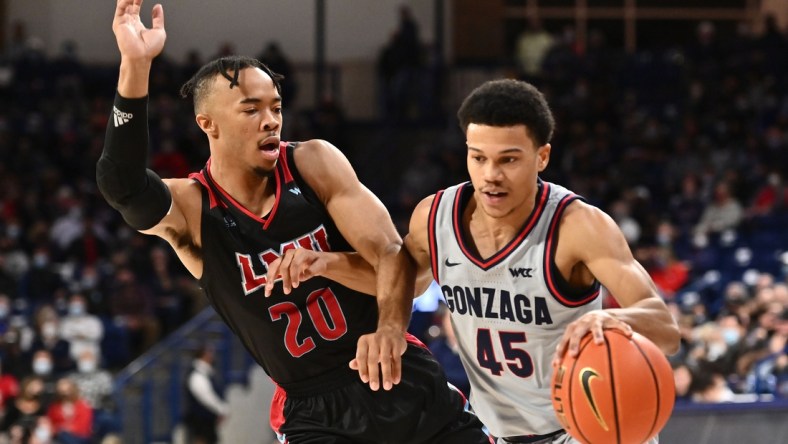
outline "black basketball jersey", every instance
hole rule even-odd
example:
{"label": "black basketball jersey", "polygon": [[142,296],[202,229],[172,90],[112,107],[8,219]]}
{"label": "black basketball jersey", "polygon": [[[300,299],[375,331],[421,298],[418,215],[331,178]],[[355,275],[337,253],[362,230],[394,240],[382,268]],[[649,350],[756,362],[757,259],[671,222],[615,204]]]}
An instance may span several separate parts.
{"label": "black basketball jersey", "polygon": [[316,277],[302,283],[287,296],[282,291],[281,284],[277,284],[270,298],[264,296],[267,265],[290,248],[306,248],[322,251],[352,251],[351,247],[339,232],[322,203],[300,176],[295,165],[293,154],[298,144],[281,142],[278,162],[274,173],[276,200],[268,216],[261,218],[249,212],[212,180],[210,173],[210,159],[202,171],[189,176],[202,184],[202,248],[203,274],[200,281],[211,304],[270,377],[277,383],[289,384],[319,375],[348,364],[355,355],[358,336],[375,331],[377,323],[377,306],[375,298],[350,289],[326,278]]}

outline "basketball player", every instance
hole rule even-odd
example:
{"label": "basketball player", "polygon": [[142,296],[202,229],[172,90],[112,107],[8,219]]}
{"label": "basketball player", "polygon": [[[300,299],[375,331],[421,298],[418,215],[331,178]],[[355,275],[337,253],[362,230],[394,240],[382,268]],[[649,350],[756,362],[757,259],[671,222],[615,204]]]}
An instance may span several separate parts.
{"label": "basketball player", "polygon": [[[214,308],[277,385],[271,411],[271,424],[282,442],[301,443],[389,442],[394,443],[489,443],[478,418],[463,410],[464,400],[460,393],[449,388],[442,370],[423,345],[405,341],[414,271],[391,220],[381,203],[359,182],[347,160],[335,147],[319,139],[295,144],[280,141],[282,107],[278,76],[254,59],[235,56],[215,60],[202,67],[181,91],[193,98],[197,124],[208,137],[211,156],[203,170],[187,179],[162,180],[146,167],[148,139],[147,116],[148,81],[152,60],[162,51],[165,41],[164,14],[160,4],[153,7],[151,29],[144,27],[139,16],[142,0],[118,0],[112,27],[121,55],[118,89],[102,155],[97,165],[97,182],[104,197],[134,229],[167,240],[189,271],[199,280]],[[266,298],[266,266],[291,248],[325,252],[312,261],[310,270],[320,274],[306,281],[272,289]],[[354,262],[373,264],[354,271]],[[352,359],[359,373],[349,366]]]}
{"label": "basketball player", "polygon": [[[542,93],[526,82],[500,79],[483,84],[465,99],[457,115],[467,140],[467,165],[471,181],[453,186],[421,201],[413,213],[405,243],[419,265],[417,292],[426,288],[433,278],[440,284],[459,344],[460,354],[471,383],[471,406],[499,443],[566,443],[575,442],[562,429],[551,406],[550,383],[552,372],[567,351],[576,357],[580,339],[590,331],[596,343],[603,343],[603,329],[617,329],[630,336],[633,330],[649,338],[666,353],[675,353],[679,344],[679,331],[646,271],[635,261],[621,232],[610,217],[560,185],[541,181],[539,174],[549,163],[554,120]],[[612,293],[622,308],[602,310],[602,286]]]}

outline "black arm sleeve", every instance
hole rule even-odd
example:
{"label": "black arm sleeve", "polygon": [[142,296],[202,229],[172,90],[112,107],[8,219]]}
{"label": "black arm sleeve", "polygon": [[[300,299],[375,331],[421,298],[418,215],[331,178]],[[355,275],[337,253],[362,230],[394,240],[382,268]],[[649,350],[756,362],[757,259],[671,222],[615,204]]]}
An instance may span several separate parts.
{"label": "black arm sleeve", "polygon": [[170,209],[172,200],[169,190],[158,175],[147,169],[149,139],[147,116],[147,97],[138,99],[126,99],[116,94],[112,114],[108,123],[103,151],[96,168],[97,182],[100,191],[110,205],[119,211],[130,226],[137,230],[145,230],[157,225]]}

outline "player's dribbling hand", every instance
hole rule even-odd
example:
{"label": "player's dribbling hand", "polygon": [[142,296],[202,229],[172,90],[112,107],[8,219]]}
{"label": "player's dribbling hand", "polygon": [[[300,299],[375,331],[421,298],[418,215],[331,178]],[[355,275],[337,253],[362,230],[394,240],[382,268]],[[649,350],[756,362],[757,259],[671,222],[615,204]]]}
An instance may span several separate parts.
{"label": "player's dribbling hand", "polygon": [[276,280],[281,277],[284,293],[288,294],[302,282],[324,273],[327,267],[323,254],[315,251],[303,248],[294,248],[287,251],[281,256],[268,265],[268,269],[266,277],[265,296],[270,297]]}
{"label": "player's dribbling hand", "polygon": [[389,390],[396,384],[400,383],[402,373],[401,358],[407,348],[407,344],[403,332],[398,328],[380,327],[375,333],[364,335],[359,337],[356,356],[349,364],[352,369],[357,370],[362,381],[369,384],[370,388],[376,391],[382,386],[384,390]]}
{"label": "player's dribbling hand", "polygon": [[604,335],[603,330],[608,329],[614,329],[619,330],[624,333],[628,337],[632,335],[632,329],[630,325],[620,320],[607,311],[603,310],[594,310],[582,316],[568,325],[556,349],[556,352],[552,364],[554,367],[560,365],[564,355],[567,351],[573,357],[578,356],[580,340],[589,332],[592,332],[593,340],[596,344],[602,344],[604,341]]}
{"label": "player's dribbling hand", "polygon": [[146,28],[142,22],[139,14],[142,4],[142,0],[118,0],[112,27],[122,57],[134,60],[152,60],[162,51],[166,37],[163,8],[159,3],[152,8],[152,25],[150,29]]}

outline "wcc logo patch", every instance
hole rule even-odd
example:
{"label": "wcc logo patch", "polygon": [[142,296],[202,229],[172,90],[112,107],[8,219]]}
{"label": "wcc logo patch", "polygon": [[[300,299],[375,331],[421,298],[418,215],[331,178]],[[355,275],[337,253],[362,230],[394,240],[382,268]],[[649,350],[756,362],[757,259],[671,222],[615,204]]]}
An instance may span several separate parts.
{"label": "wcc logo patch", "polygon": [[533,268],[509,268],[509,270],[513,278],[514,277],[530,278],[534,276],[532,276]]}

